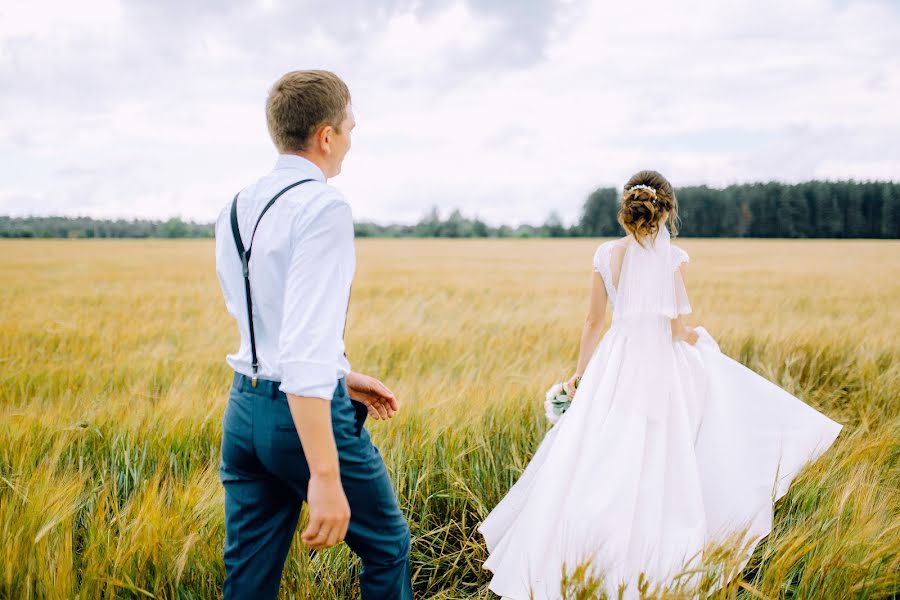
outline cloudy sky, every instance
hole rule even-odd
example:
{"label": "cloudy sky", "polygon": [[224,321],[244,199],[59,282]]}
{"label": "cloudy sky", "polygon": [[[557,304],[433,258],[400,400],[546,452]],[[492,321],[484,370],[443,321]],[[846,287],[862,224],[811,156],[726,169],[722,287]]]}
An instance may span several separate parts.
{"label": "cloudy sky", "polygon": [[82,1],[0,0],[0,215],[55,214],[212,220],[233,193],[270,169],[276,156],[264,126],[264,100],[269,87],[283,72],[300,68],[328,68],[349,82],[358,124],[343,174],[331,181],[349,197],[357,219],[413,223],[433,204],[498,223],[541,222],[555,209],[567,222],[576,219],[586,194],[599,185],[621,185],[634,170],[650,167],[666,173],[676,186],[697,183],[717,185],[746,181],[900,177],[900,0],[724,0],[652,1],[520,0],[331,0],[319,2],[291,0],[88,0]]}

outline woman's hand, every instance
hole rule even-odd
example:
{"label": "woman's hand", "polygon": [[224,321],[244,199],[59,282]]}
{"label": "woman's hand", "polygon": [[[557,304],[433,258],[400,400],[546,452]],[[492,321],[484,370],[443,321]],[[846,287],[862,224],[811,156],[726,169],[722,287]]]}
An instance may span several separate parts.
{"label": "woman's hand", "polygon": [[684,327],[686,328],[679,333],[677,339],[680,341],[685,341],[691,345],[695,345],[699,339],[699,335],[693,327]]}
{"label": "woman's hand", "polygon": [[691,345],[695,345],[699,339],[699,335],[693,327],[687,332],[685,340]]}
{"label": "woman's hand", "polygon": [[699,339],[699,335],[694,328],[686,325],[684,323],[681,315],[679,315],[671,321],[671,329],[673,341],[685,341],[691,345],[695,345]]}
{"label": "woman's hand", "polygon": [[581,378],[581,375],[574,375],[568,380],[563,384],[563,388],[568,396],[570,401],[574,399],[577,388]]}

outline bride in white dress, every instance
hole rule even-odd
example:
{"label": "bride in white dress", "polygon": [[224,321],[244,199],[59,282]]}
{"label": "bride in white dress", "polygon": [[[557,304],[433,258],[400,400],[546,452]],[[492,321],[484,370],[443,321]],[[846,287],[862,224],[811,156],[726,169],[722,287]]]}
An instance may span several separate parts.
{"label": "bride in white dress", "polygon": [[[627,182],[618,217],[628,236],[601,244],[594,257],[594,282],[575,375],[566,385],[570,388],[581,377],[571,406],[549,430],[519,480],[479,527],[490,553],[483,566],[494,573],[489,588],[504,598],[519,600],[561,597],[562,574],[588,564],[590,574],[603,576],[603,589],[614,599],[623,585],[625,598],[638,598],[639,579],[661,586],[692,583],[676,575],[702,563],[704,549],[727,540],[733,542],[738,571],[746,564],[757,541],[771,531],[773,507],[803,466],[827,450],[843,427],[725,354],[705,329],[685,326],[681,316],[692,312],[684,282],[688,253],[671,243],[669,227],[676,233],[677,203],[672,185],[656,171],[640,171]],[[612,308],[612,325],[599,341],[607,301]],[[736,574],[733,570],[715,585],[720,585]]]}

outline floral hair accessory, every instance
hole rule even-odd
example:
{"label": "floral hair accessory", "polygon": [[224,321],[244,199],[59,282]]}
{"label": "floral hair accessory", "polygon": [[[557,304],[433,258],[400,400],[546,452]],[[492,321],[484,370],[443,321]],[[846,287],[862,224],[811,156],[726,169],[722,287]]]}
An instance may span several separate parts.
{"label": "floral hair accessory", "polygon": [[658,204],[657,197],[657,190],[650,186],[643,184],[637,184],[628,189],[627,191],[631,191],[639,189],[645,189],[652,193],[653,198],[651,201],[654,205]]}
{"label": "floral hair accessory", "polygon": [[630,191],[638,189],[645,189],[651,192],[655,198],[657,192],[656,189],[650,186],[643,184],[637,184],[628,189],[628,191]]}

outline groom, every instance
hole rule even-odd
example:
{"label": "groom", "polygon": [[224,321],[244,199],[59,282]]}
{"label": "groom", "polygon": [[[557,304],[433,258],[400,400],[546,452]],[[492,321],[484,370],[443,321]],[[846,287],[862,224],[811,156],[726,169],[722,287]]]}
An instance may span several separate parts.
{"label": "groom", "polygon": [[283,76],[272,88],[266,103],[267,127],[280,154],[273,171],[239,193],[222,211],[216,224],[216,269],[228,311],[239,324],[241,347],[226,358],[235,372],[223,421],[220,474],[225,493],[224,599],[276,598],[303,501],[309,504],[309,523],[300,538],[310,549],[321,550],[345,541],[362,560],[360,583],[363,600],[412,599],[409,564],[410,531],[401,513],[383,461],[363,425],[367,414],[376,419],[390,419],[399,408],[393,393],[377,379],[351,371],[344,349],[343,335],[355,261],[353,220],[348,202],[326,179],[338,175],[355,125],[348,88],[340,78],[328,71],[294,71]]}

